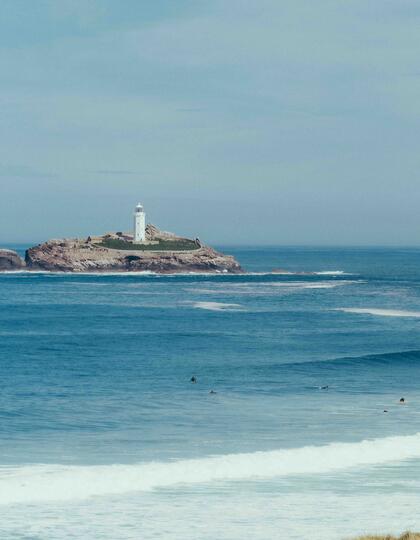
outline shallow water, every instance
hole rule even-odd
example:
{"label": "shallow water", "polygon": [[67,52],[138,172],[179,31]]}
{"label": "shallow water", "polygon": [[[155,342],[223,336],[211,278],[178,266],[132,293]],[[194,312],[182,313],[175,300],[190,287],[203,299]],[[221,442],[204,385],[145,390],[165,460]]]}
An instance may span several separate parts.
{"label": "shallow water", "polygon": [[[0,538],[204,539],[293,538],[335,539],[367,531],[397,531],[420,528],[418,515],[420,471],[420,249],[223,248],[237,257],[250,274],[240,276],[70,275],[27,272],[0,274],[0,432]],[[272,268],[284,268],[289,274],[271,274]],[[188,382],[193,374],[198,383]],[[407,404],[398,404],[403,395]]]}

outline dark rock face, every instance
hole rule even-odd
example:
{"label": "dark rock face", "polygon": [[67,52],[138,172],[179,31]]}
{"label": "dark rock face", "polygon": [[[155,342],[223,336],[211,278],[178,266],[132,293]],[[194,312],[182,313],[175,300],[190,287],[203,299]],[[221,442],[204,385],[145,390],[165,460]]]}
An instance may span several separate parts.
{"label": "dark rock face", "polygon": [[[124,249],[115,249],[101,246],[102,241],[118,235],[109,234],[99,237],[90,237],[89,241],[76,239],[66,240],[52,240],[31,248],[26,253],[26,264],[29,269],[70,272],[137,272],[148,271],[158,273],[181,273],[190,272],[213,273],[242,273],[242,269],[237,261],[233,257],[219,253],[210,247],[195,243],[195,249],[178,251],[172,250],[154,250],[152,245],[148,250]],[[180,238],[170,233],[162,232],[152,225],[148,225],[147,232],[147,240],[179,240]],[[130,239],[129,235],[123,235]]]}
{"label": "dark rock face", "polygon": [[11,250],[5,249],[0,249],[0,271],[10,271],[22,269],[25,265],[24,261],[21,258],[16,252]]}

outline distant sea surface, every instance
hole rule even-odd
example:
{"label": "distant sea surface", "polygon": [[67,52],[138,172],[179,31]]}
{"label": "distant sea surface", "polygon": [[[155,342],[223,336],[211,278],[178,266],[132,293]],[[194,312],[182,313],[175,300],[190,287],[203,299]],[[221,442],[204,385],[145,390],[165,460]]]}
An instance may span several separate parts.
{"label": "distant sea surface", "polygon": [[[220,247],[237,258],[248,272],[244,275],[187,275],[118,274],[0,273],[0,539],[87,539],[254,540],[287,539],[336,540],[367,532],[400,532],[420,526],[420,249],[365,248],[294,248]],[[270,273],[274,268],[287,270],[288,274]]]}

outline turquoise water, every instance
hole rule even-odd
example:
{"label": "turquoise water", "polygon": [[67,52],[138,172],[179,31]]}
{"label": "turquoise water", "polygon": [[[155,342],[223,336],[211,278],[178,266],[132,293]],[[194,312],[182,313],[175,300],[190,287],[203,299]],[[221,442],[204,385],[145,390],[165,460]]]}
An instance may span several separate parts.
{"label": "turquoise water", "polygon": [[[249,273],[241,276],[71,275],[26,272],[0,274],[0,538],[206,539],[289,538],[337,539],[365,531],[399,531],[420,526],[417,508],[420,503],[420,249],[244,248],[222,248],[236,257]],[[273,267],[288,270],[288,275],[271,274]]]}

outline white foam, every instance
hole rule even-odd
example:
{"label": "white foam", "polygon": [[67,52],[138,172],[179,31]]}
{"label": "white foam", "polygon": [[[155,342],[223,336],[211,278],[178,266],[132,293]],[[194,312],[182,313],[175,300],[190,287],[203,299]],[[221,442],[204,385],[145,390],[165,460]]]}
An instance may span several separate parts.
{"label": "white foam", "polygon": [[187,287],[184,289],[187,293],[191,292],[197,294],[214,295],[247,296],[272,295],[276,293],[292,292],[296,292],[300,290],[311,289],[330,289],[347,285],[365,283],[361,280],[342,280],[338,281],[290,281],[270,282],[254,283],[250,282],[240,283],[234,283],[230,282],[228,287],[224,284],[214,284],[214,288],[198,287]]}
{"label": "white foam", "polygon": [[274,271],[262,272],[246,272],[245,275],[250,276],[270,276],[274,275],[285,276],[300,276],[323,275],[328,276],[355,275],[352,273],[346,272],[342,270],[320,271],[300,271],[278,270],[272,270]]}
{"label": "white foam", "polygon": [[277,282],[269,284],[274,287],[282,287],[298,289],[326,289],[333,288],[350,284],[361,283],[361,281],[348,280],[342,281],[333,281],[335,282],[327,281],[318,281],[320,282],[312,281],[314,282],[308,281],[282,282]]}
{"label": "white foam", "polygon": [[175,277],[197,276],[210,277],[218,277],[227,275],[231,278],[241,278],[249,276],[299,276],[322,275],[330,276],[347,275],[354,275],[343,271],[322,271],[318,272],[308,271],[309,272],[277,271],[247,272],[235,274],[231,274],[225,270],[212,272],[197,271],[162,273],[147,270],[141,271],[102,271],[98,272],[92,271],[66,271],[32,270],[24,269],[22,270],[4,270],[0,271],[0,275],[6,274],[44,275],[61,277],[66,276],[93,276],[97,277],[108,276],[138,276]]}
{"label": "white foam", "polygon": [[341,283],[335,282],[337,283],[318,283],[308,284],[301,288],[310,289],[325,289],[334,288],[341,285],[346,284],[342,282]]}
{"label": "white foam", "polygon": [[323,446],[310,446],[293,449],[283,449],[273,451],[225,455],[172,462],[152,462],[128,465],[78,466],[50,465],[36,465],[11,468],[7,467],[0,468],[0,504],[33,503],[45,501],[56,501],[84,499],[94,496],[116,495],[139,491],[145,491],[161,488],[219,481],[234,481],[271,478],[295,475],[308,475],[337,472],[351,468],[378,465],[420,457],[420,433],[409,436],[397,436],[351,443],[333,443]]}
{"label": "white foam", "polygon": [[5,274],[20,275],[18,274],[25,275],[32,275],[47,274],[51,274],[51,272],[47,271],[38,270],[40,271],[19,270],[1,270],[0,272],[0,276]]}
{"label": "white foam", "polygon": [[393,317],[409,317],[420,318],[420,311],[397,310],[393,309],[371,308],[337,308],[336,311],[342,311],[348,313],[363,314],[367,314],[376,316]]}
{"label": "white foam", "polygon": [[352,275],[350,274],[340,270],[336,270],[334,271],[323,271],[315,272],[316,275],[329,275],[333,276],[338,275]]}
{"label": "white foam", "polygon": [[[188,272],[160,273],[146,270],[142,271],[127,271],[123,270],[119,271],[102,271],[98,272],[92,271],[59,271],[37,270],[14,270],[12,271],[0,271],[0,276],[3,274],[22,274],[32,276],[41,275],[45,275],[49,277],[58,277],[91,276],[96,277],[115,276],[119,277],[130,276],[144,276],[167,277],[203,276],[210,277],[225,275],[225,272],[214,273],[216,272]],[[230,274],[230,276],[238,275],[242,276],[245,274]]]}
{"label": "white foam", "polygon": [[241,304],[232,303],[210,302],[206,301],[200,301],[194,302],[192,304],[194,308],[215,311],[236,311],[242,308]]}

